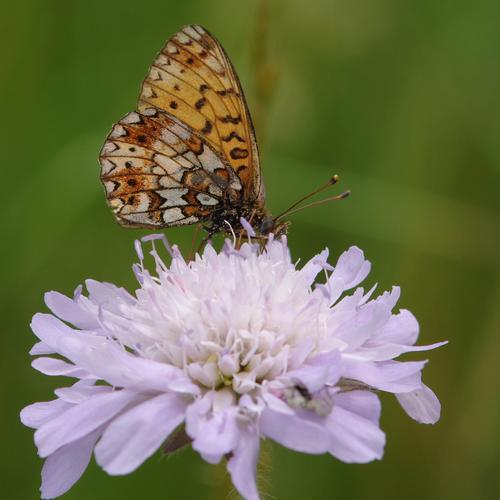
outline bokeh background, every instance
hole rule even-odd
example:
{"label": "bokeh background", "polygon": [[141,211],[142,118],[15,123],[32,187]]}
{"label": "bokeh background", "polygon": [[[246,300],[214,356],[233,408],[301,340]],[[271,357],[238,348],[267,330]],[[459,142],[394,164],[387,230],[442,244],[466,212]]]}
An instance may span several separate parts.
{"label": "bokeh background", "polygon": [[[87,276],[133,288],[133,241],[145,232],[120,229],[106,207],[99,180],[98,151],[112,123],[134,107],[141,82],[152,59],[168,37],[186,23],[202,23],[223,42],[239,73],[256,121],[270,208],[276,213],[335,173],[342,175],[342,188],[351,188],[353,197],[295,215],[289,241],[295,257],[305,259],[328,245],[333,256],[356,243],[374,263],[368,284],[378,282],[381,290],[398,283],[404,289],[400,306],[411,309],[420,321],[423,344],[449,338],[451,344],[430,354],[424,378],[443,400],[442,420],[435,426],[421,426],[406,417],[392,398],[384,396],[382,424],[388,436],[384,460],[366,465],[346,465],[326,456],[304,456],[273,445],[267,447],[262,489],[265,499],[500,499],[500,397],[498,377],[500,350],[500,105],[500,3],[496,0],[459,1],[413,0],[278,0],[272,1],[196,0],[30,0],[2,3],[1,58],[2,197],[6,202],[1,212],[2,257],[1,438],[1,499],[37,499],[41,464],[32,441],[32,431],[19,424],[18,411],[29,402],[52,399],[52,390],[67,381],[47,378],[31,369],[28,351],[35,340],[28,326],[33,312],[44,311],[43,292],[54,289],[70,294]],[[224,470],[204,463],[188,449],[166,460],[156,455],[130,477],[109,477],[93,464],[65,499],[212,499],[237,498],[228,490]],[[168,230],[168,238],[188,248],[192,229]]]}

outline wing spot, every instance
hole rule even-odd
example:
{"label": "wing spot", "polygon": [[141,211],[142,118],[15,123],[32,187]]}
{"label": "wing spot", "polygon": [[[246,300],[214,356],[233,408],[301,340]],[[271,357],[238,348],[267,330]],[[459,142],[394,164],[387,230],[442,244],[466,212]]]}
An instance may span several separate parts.
{"label": "wing spot", "polygon": [[172,100],[169,105],[171,109],[177,109],[178,107],[178,103],[176,101]]}
{"label": "wing spot", "polygon": [[127,184],[132,187],[137,185],[137,181],[135,179],[131,178],[127,179]]}
{"label": "wing spot", "polygon": [[[106,142],[101,152],[101,155],[104,155],[106,153],[110,153],[119,149],[119,147],[116,143],[110,142]],[[112,149],[109,148],[114,148]]]}
{"label": "wing spot", "polygon": [[129,147],[129,151],[131,152],[135,152],[136,150],[136,148],[132,146],[133,147]]}
{"label": "wing spot", "polygon": [[213,124],[208,120],[206,120],[205,124],[201,132],[206,135],[210,133],[213,127]]}
{"label": "wing spot", "polygon": [[187,58],[186,63],[192,65],[194,63],[194,59],[192,57],[188,57],[190,58]]}
{"label": "wing spot", "polygon": [[142,143],[143,143],[147,142],[147,138],[146,136],[142,134],[137,136],[137,140]]}
{"label": "wing spot", "polygon": [[233,88],[229,88],[229,89],[218,90],[217,93],[218,94],[223,97],[227,95],[233,94],[238,95]]}
{"label": "wing spot", "polygon": [[176,83],[173,87],[174,90],[178,91],[180,90],[180,86],[177,84]]}
{"label": "wing spot", "polygon": [[129,168],[133,166],[131,161],[126,161],[125,163],[125,167]]}
{"label": "wing spot", "polygon": [[222,118],[221,120],[223,123],[227,123],[238,124],[241,122],[241,116],[240,114],[236,117],[232,117],[231,115],[227,115]]}
{"label": "wing spot", "polygon": [[248,151],[249,150],[236,147],[230,151],[230,155],[232,159],[244,159],[248,157]]}
{"label": "wing spot", "polygon": [[206,101],[207,100],[203,97],[202,96],[195,104],[195,108],[199,110],[205,105]]}
{"label": "wing spot", "polygon": [[245,141],[242,137],[237,134],[236,131],[232,131],[230,134],[224,137],[222,137],[222,139],[224,142],[228,142],[234,139],[238,140],[240,142],[244,143]]}
{"label": "wing spot", "polygon": [[209,89],[209,86],[206,84],[201,84],[199,88],[200,92],[202,92],[203,93]]}
{"label": "wing spot", "polygon": [[208,206],[212,205],[216,205],[219,203],[216,199],[205,193],[199,193],[196,197],[197,201],[203,205]]}
{"label": "wing spot", "polygon": [[206,50],[202,50],[199,54],[199,56],[203,58],[207,57],[208,54]]}

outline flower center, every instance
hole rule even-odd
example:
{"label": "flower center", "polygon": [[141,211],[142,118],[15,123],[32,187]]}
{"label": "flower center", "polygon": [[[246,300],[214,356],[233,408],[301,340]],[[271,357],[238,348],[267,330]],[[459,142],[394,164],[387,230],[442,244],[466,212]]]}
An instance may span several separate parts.
{"label": "flower center", "polygon": [[332,347],[323,345],[328,329],[325,319],[329,306],[322,294],[312,294],[310,278],[297,269],[290,260],[283,242],[268,244],[266,252],[261,252],[254,246],[245,244],[238,250],[230,247],[218,254],[208,246],[202,257],[187,263],[175,254],[168,269],[156,255],[157,277],[140,268],[141,288],[136,292],[138,302],[133,311],[127,310],[136,325],[139,321],[144,328],[130,333],[134,343],[125,338],[127,345],[138,346],[138,352],[145,357],[177,366],[203,389],[228,388],[239,394],[244,394],[300,365],[314,351]]}
{"label": "flower center", "polygon": [[224,386],[231,387],[236,392],[242,394],[250,391],[259,385],[263,380],[270,379],[286,371],[289,348],[283,340],[274,332],[265,329],[258,332],[253,332],[244,329],[236,330],[231,328],[225,336],[221,336],[214,332],[219,341],[209,340],[201,341],[195,345],[192,338],[185,338],[185,352],[192,355],[184,357],[184,368],[191,378],[203,386],[210,389]]}

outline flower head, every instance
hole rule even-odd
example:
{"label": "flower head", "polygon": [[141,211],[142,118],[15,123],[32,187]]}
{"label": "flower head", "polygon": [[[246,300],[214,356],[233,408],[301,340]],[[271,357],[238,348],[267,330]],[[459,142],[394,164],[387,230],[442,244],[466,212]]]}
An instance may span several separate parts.
{"label": "flower head", "polygon": [[[172,260],[167,266],[153,245],[154,274],[145,266],[141,243],[135,245],[141,262],[133,268],[140,286],[133,295],[111,284],[87,280],[87,297],[79,287],[72,299],[55,292],[46,293],[46,302],[53,314],[35,314],[31,327],[40,340],[32,349],[34,367],[46,375],[63,375],[77,379],[74,385],[56,390],[57,400],[26,406],[21,415],[23,423],[36,429],[35,440],[40,456],[46,459],[42,473],[42,498],[53,498],[66,492],[84,472],[93,450],[98,464],[112,475],[132,472],[167,441],[167,450],[189,442],[207,462],[216,463],[225,458],[235,487],[247,500],[259,499],[254,477],[261,438],[269,438],[289,448],[306,453],[329,453],[346,462],[367,462],[382,457],[386,437],[379,427],[380,404],[377,391],[393,392],[407,413],[419,422],[434,423],[439,419],[440,406],[435,394],[420,381],[424,362],[398,362],[393,359],[406,352],[430,349],[443,344],[415,347],[419,327],[413,315],[407,310],[391,313],[399,297],[399,287],[372,299],[373,291],[355,287],[369,274],[370,265],[359,248],[352,247],[341,256],[334,268],[327,263],[327,249],[299,268],[292,262],[285,238],[276,241],[271,238],[264,249],[248,242],[237,248],[228,241],[218,254],[210,244],[194,261],[186,262],[176,247],[168,247]],[[343,292],[355,289],[349,296]]]}

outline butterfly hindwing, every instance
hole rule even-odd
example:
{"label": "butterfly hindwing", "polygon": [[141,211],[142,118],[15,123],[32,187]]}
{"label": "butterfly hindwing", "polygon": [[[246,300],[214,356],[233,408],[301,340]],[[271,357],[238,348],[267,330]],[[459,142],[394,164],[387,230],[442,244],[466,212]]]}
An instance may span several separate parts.
{"label": "butterfly hindwing", "polygon": [[176,117],[155,108],[145,108],[141,111],[129,113],[113,127],[101,151],[101,179],[105,188],[108,202],[120,224],[129,227],[140,227],[155,228],[191,224],[208,220],[215,210],[222,210],[227,203],[237,203],[242,195],[242,185],[240,180],[203,136],[181,123]]}

